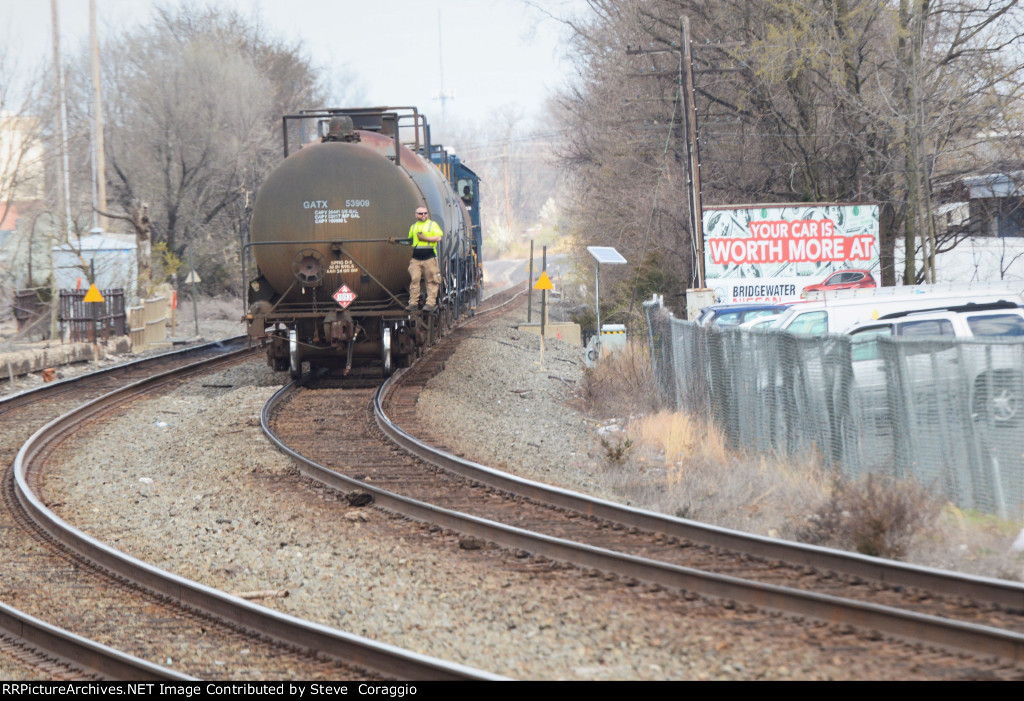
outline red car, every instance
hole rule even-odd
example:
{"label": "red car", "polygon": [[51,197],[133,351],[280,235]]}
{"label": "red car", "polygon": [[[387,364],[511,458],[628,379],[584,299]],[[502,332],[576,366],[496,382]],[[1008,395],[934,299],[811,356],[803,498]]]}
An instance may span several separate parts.
{"label": "red car", "polygon": [[808,286],[802,289],[804,294],[815,291],[823,291],[860,288],[872,288],[877,286],[876,282],[868,270],[843,270],[831,274],[821,283]]}

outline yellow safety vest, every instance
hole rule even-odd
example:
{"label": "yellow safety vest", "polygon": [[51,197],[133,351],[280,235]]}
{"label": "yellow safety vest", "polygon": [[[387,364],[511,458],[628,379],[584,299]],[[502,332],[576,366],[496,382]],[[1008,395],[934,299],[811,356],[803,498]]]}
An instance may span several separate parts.
{"label": "yellow safety vest", "polygon": [[438,242],[421,241],[419,235],[434,236],[443,236],[443,233],[437,223],[429,219],[423,222],[417,221],[410,228],[408,238],[412,239],[412,244],[414,248],[420,248],[431,247],[436,257]]}

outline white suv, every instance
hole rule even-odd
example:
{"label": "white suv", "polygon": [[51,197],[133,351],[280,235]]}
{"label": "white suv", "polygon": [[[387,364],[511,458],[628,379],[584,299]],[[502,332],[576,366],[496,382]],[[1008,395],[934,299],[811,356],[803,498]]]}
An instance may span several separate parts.
{"label": "white suv", "polygon": [[[893,372],[883,361],[879,344],[870,342],[881,336],[897,336],[931,341],[900,354],[901,362],[899,370],[914,396],[927,386],[934,386],[940,378],[964,377],[969,381],[970,411],[974,419],[991,421],[996,425],[1015,425],[1024,415],[1024,345],[1019,342],[1024,336],[1024,310],[1011,302],[970,304],[935,310],[891,314],[873,321],[855,324],[845,332],[854,343],[851,354],[855,386],[862,398],[885,402]],[[943,338],[985,338],[996,342],[981,345],[942,343]]]}

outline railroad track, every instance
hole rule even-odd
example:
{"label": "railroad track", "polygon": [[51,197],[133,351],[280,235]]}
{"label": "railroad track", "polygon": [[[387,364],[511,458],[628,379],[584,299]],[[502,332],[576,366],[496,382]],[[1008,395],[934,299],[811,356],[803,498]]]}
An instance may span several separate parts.
{"label": "railroad track", "polygon": [[[1016,667],[1009,676],[1020,676],[1024,660],[1024,587],[1013,583],[961,575],[750,535],[629,508],[510,476],[436,450],[399,427],[415,424],[415,395],[453,351],[461,331],[456,329],[413,368],[397,375],[378,391],[333,379],[319,380],[309,392],[290,385],[269,402],[262,418],[267,431],[288,437],[278,441],[310,477],[350,495],[369,494],[380,507],[437,525],[484,543],[497,543],[517,553],[553,559],[686,593],[816,620],[991,659]],[[385,446],[366,437],[376,429],[435,468],[417,460],[399,459]],[[301,417],[317,415],[336,429],[330,443],[317,439],[317,427]],[[303,456],[287,445],[302,445]],[[346,446],[343,455],[330,446]]]}
{"label": "railroad track", "polygon": [[[273,679],[490,679],[493,675],[420,655],[286,615],[165,572],[118,551],[63,522],[36,494],[46,462],[64,438],[128,401],[165,390],[184,379],[243,359],[249,355],[240,340],[226,349],[216,345],[146,361],[16,396],[0,403],[5,465],[18,450],[13,467],[4,472],[5,511],[0,516],[0,531],[4,533],[5,565],[1,597],[17,606],[0,608],[0,644],[20,650],[16,664],[28,665],[26,676],[79,678],[97,676],[133,679],[251,679],[257,676]],[[61,618],[63,627],[80,629],[78,635],[40,621],[44,618]],[[47,423],[26,440],[24,435],[42,423]]]}

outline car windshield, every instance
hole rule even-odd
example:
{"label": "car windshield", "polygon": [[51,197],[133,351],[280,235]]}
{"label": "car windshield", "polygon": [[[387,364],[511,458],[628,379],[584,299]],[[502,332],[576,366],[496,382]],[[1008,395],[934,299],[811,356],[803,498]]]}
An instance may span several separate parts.
{"label": "car windshield", "polygon": [[722,326],[727,326],[736,325],[740,323],[742,319],[742,312],[738,311],[725,311],[720,313],[713,319],[712,323]]}
{"label": "car windshield", "polygon": [[797,308],[790,308],[785,311],[774,321],[773,326],[777,328],[784,328],[790,319],[792,319],[797,313]]}
{"label": "car windshield", "polygon": [[1024,317],[1018,314],[995,314],[997,315],[969,316],[967,322],[974,336],[1024,336]]}
{"label": "car windshield", "polygon": [[776,308],[769,308],[767,309],[755,310],[747,312],[744,316],[744,321],[749,321],[766,316],[777,316],[780,311]]}
{"label": "car windshield", "polygon": [[800,314],[786,329],[791,333],[812,336],[825,335],[827,332],[827,311],[813,311]]}

